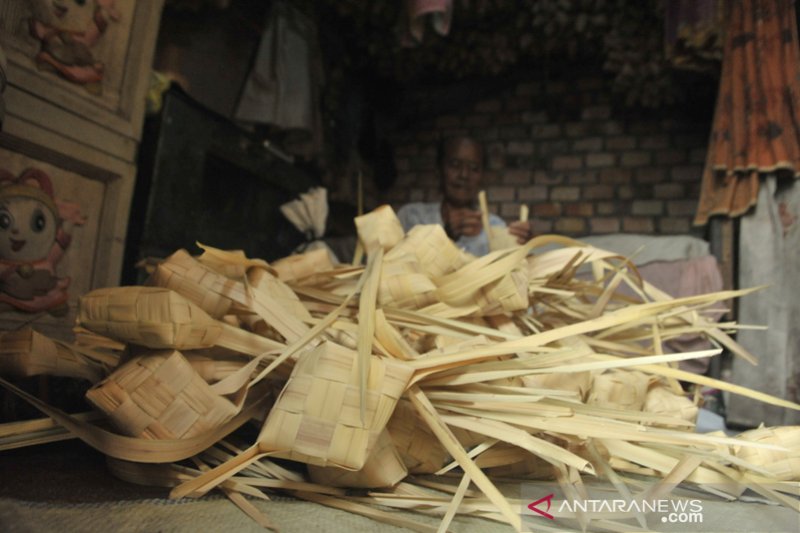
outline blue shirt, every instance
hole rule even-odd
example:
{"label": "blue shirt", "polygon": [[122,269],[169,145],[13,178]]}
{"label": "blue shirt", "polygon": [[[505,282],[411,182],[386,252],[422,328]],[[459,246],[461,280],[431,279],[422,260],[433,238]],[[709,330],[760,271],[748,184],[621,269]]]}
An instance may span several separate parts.
{"label": "blue shirt", "polygon": [[[405,204],[396,213],[406,233],[413,227],[420,224],[436,224],[445,226],[441,215],[441,202],[422,203],[423,202]],[[490,252],[488,238],[485,231],[481,230],[480,234],[473,236],[462,236],[455,242],[458,247],[467,252],[476,256],[481,256]],[[489,222],[491,226],[506,227],[505,222],[498,216],[490,213]]]}

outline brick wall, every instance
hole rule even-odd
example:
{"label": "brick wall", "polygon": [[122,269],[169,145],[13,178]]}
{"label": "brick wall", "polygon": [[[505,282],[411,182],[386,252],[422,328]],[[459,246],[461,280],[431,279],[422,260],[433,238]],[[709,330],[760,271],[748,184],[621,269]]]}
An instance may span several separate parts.
{"label": "brick wall", "polygon": [[699,118],[677,109],[664,112],[616,110],[601,75],[571,82],[517,82],[507,89],[491,92],[476,100],[442,111],[447,101],[437,107],[423,91],[415,95],[399,113],[418,113],[424,107],[425,119],[415,121],[412,126],[398,128],[392,135],[398,179],[387,191],[367,190],[367,206],[389,203],[396,208],[410,201],[432,201],[440,199],[435,146],[440,138],[467,133],[485,142],[487,162],[484,184],[492,211],[509,221],[518,217],[520,203],[528,204],[535,232],[580,235],[619,232],[657,234],[703,233],[691,225],[697,200],[710,123],[708,111]]}

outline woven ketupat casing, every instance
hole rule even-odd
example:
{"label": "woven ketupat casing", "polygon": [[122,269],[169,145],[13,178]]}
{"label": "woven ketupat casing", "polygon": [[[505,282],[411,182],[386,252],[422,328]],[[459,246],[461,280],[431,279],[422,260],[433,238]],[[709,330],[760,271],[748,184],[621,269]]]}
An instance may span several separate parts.
{"label": "woven ketupat casing", "polygon": [[400,482],[408,473],[406,468],[398,453],[388,432],[384,430],[380,434],[363,467],[357,471],[353,471],[331,466],[323,467],[308,465],[309,476],[314,483],[337,487],[373,488],[390,487]]}
{"label": "woven ketupat casing", "polygon": [[326,248],[318,248],[301,254],[297,254],[282,258],[276,261],[271,265],[277,273],[280,280],[284,282],[306,278],[320,272],[332,270],[334,267],[330,254]]}
{"label": "woven ketupat casing", "polygon": [[242,282],[232,280],[223,275],[218,273],[189,255],[186,250],[178,250],[158,266],[149,279],[149,284],[171,289],[197,305],[213,318],[220,318],[234,310],[245,311],[234,302],[245,300],[245,289]]}
{"label": "woven ketupat casing", "polygon": [[594,405],[616,409],[635,411],[641,411],[645,401],[648,384],[648,376],[640,372],[630,371],[611,370],[595,376],[593,380],[593,385],[586,402],[589,405]]}
{"label": "woven ketupat casing", "polygon": [[89,365],[85,359],[72,350],[27,327],[20,330],[0,333],[0,375],[8,375],[22,377],[41,375],[47,375],[82,378],[95,382],[102,378],[103,373],[98,366]]}
{"label": "woven ketupat casing", "polygon": [[153,439],[176,439],[196,436],[221,425],[237,414],[239,409],[229,400],[215,393],[178,351],[160,351],[132,359],[86,393],[87,399],[106,414],[124,433],[135,437]]}
{"label": "woven ketupat casing", "polygon": [[760,466],[767,470],[777,479],[783,481],[800,481],[800,426],[784,426],[782,427],[762,427],[741,433],[737,438],[748,441],[777,445],[783,447],[787,451],[739,446],[735,446],[734,451],[736,456],[752,464]]}
{"label": "woven ketupat casing", "polygon": [[393,412],[396,404],[408,384],[413,370],[402,362],[374,356],[370,358],[363,422],[356,352],[331,342],[326,342],[299,357],[291,376],[269,414],[259,437],[261,448],[276,450],[277,456],[320,466],[337,466],[356,471],[363,467],[372,448]]}
{"label": "woven ketupat casing", "polygon": [[448,454],[446,450],[425,423],[408,400],[403,399],[398,402],[395,411],[388,424],[387,429],[398,452],[409,472],[417,474],[431,474],[442,468],[448,458]]}
{"label": "woven ketupat casing", "polygon": [[381,306],[418,309],[435,302],[436,298],[436,287],[426,274],[422,272],[419,264],[413,257],[405,256],[400,260],[384,263],[381,274],[378,296],[378,300]]}
{"label": "woven ketupat casing", "polygon": [[212,347],[222,333],[222,326],[207,315],[204,311],[175,292],[166,288],[132,286],[95,289],[81,298],[78,320],[81,325],[94,332],[119,340],[159,349],[168,348],[185,349]]}
{"label": "woven ketupat casing", "polygon": [[439,224],[413,226],[404,239],[395,246],[386,254],[385,261],[389,262],[397,260],[405,255],[416,257],[423,270],[434,280],[439,277],[457,270],[469,261],[469,256],[458,248],[448,236]]}

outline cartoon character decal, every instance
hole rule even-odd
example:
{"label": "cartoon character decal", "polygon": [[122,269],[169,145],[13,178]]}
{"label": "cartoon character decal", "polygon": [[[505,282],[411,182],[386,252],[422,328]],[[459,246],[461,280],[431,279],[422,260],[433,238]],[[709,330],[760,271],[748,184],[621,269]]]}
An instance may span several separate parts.
{"label": "cartoon character decal", "polygon": [[100,82],[103,80],[105,65],[94,57],[92,49],[104,34],[110,22],[119,20],[119,14],[114,5],[114,0],[34,0],[33,16],[30,20],[30,34],[42,43],[35,60],[40,69],[52,70],[71,82],[82,85],[91,92],[96,93],[102,92]]}
{"label": "cartoon character decal", "polygon": [[86,220],[76,204],[55,201],[52,183],[46,172],[31,168],[16,177],[6,170],[0,169],[0,310],[14,309],[26,312],[36,312],[47,311],[57,316],[66,312],[70,277],[60,278],[56,276],[56,265],[63,256],[71,241],[70,230],[76,225],[82,225]]}

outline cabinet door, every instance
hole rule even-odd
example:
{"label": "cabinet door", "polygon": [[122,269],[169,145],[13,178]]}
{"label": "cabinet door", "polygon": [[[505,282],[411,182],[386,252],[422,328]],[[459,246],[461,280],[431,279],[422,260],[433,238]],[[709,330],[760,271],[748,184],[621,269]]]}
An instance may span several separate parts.
{"label": "cabinet door", "polygon": [[[28,323],[40,331],[61,338],[68,338],[73,326],[79,297],[91,289],[118,283],[135,169],[133,165],[64,139],[48,138],[49,133],[43,130],[40,145],[8,134],[0,134],[0,221],[0,329],[14,329]],[[50,224],[55,224],[57,231],[47,232]],[[53,206],[57,217],[50,217]]]}
{"label": "cabinet door", "polygon": [[4,96],[6,111],[0,135],[0,329],[11,329],[30,322],[38,330],[60,338],[70,338],[78,298],[91,289],[119,283],[135,170],[135,161],[144,115],[144,105],[163,0],[0,0],[0,43],[6,55],[8,84]]}
{"label": "cabinet door", "polygon": [[161,0],[136,1],[132,0],[0,0],[0,40],[8,58],[8,87],[6,98],[10,121],[21,120],[47,126],[52,130],[126,159],[134,157],[136,146],[124,140],[139,139],[143,118],[144,102],[162,4]]}

